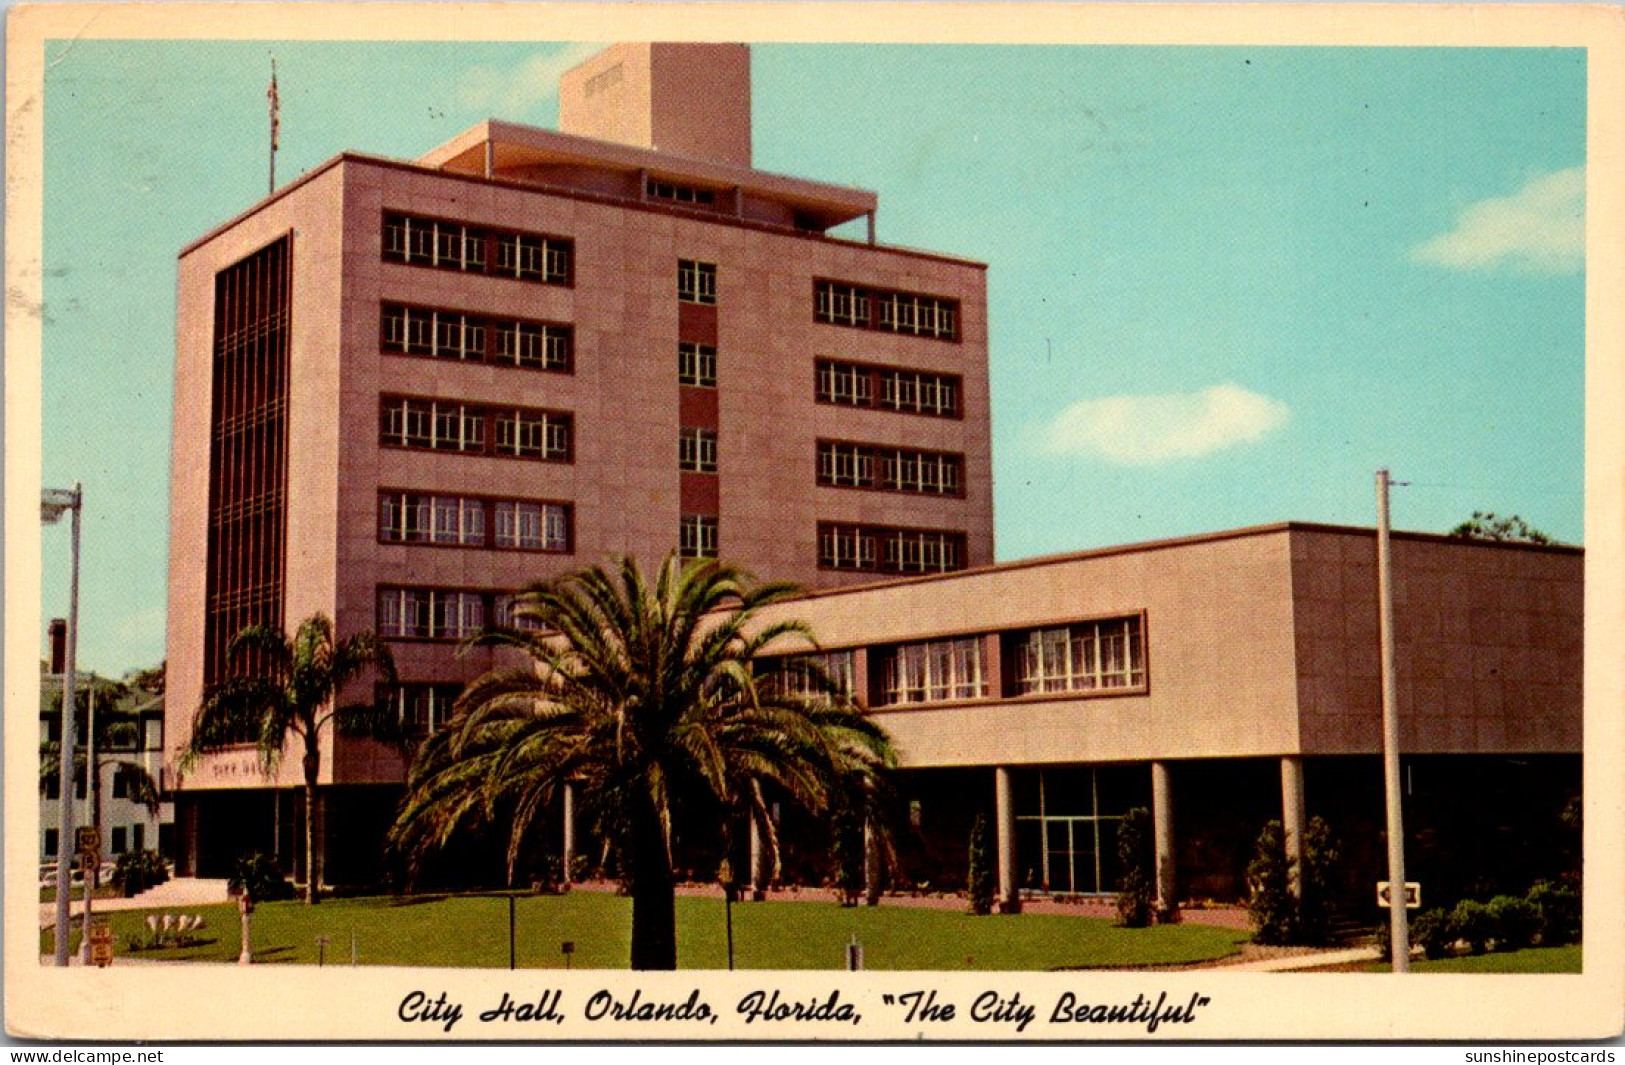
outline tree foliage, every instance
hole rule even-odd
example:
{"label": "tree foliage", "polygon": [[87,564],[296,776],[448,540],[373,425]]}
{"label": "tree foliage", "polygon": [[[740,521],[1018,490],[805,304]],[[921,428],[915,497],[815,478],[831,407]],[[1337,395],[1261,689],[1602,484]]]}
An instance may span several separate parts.
{"label": "tree foliage", "polygon": [[1492,541],[1550,544],[1555,542],[1549,535],[1529,525],[1517,515],[1499,517],[1493,512],[1483,512],[1475,510],[1470,519],[1455,526],[1449,533],[1451,537]]}
{"label": "tree foliage", "polygon": [[1156,903],[1155,873],[1150,811],[1143,807],[1135,807],[1126,812],[1118,826],[1117,847],[1120,870],[1117,900],[1119,923],[1125,927],[1140,928],[1150,926]]}
{"label": "tree foliage", "polygon": [[1286,849],[1286,834],[1280,821],[1272,820],[1265,825],[1256,842],[1254,855],[1247,868],[1247,877],[1250,890],[1248,905],[1249,917],[1255,931],[1254,940],[1262,944],[1277,945],[1294,943],[1298,934],[1298,907],[1290,886],[1294,861]]}
{"label": "tree foliage", "polygon": [[1332,904],[1336,891],[1336,872],[1341,856],[1340,848],[1327,822],[1319,817],[1311,817],[1304,831],[1298,922],[1298,934],[1302,942],[1313,944],[1325,944],[1331,932]]}
{"label": "tree foliage", "polygon": [[565,782],[574,786],[583,820],[614,848],[627,892],[632,896],[632,967],[667,970],[675,966],[674,821],[695,827],[746,819],[756,824],[776,868],[779,842],[763,790],[823,817],[855,781],[876,780],[896,761],[884,731],[855,708],[824,672],[809,660],[774,658],[775,668],[757,668],[764,658],[814,646],[807,626],[795,620],[763,621],[761,611],[795,593],[790,584],[755,584],[741,570],[718,562],[688,563],[673,554],[650,583],[632,558],[531,585],[517,597],[516,617],[535,628],[490,630],[476,641],[525,653],[529,666],[496,670],[473,682],[459,699],[448,725],[425,742],[414,763],[391,841],[411,878],[425,858],[469,830],[491,825],[507,829],[509,871],[540,841],[542,818]]}
{"label": "tree foliage", "polygon": [[208,752],[250,741],[257,748],[263,773],[274,772],[291,740],[300,739],[307,814],[305,818],[306,902],[314,905],[319,899],[318,856],[320,733],[330,723],[346,735],[365,736],[398,745],[404,743],[403,724],[385,701],[338,705],[338,698],[349,685],[375,669],[389,686],[395,683],[394,662],[388,647],[368,630],[337,640],[331,620],[319,612],[303,621],[291,638],[267,626],[246,627],[233,640],[227,653],[242,672],[206,689],[202,705],[194,717],[191,738],[179,761],[182,772],[188,771]]}
{"label": "tree foliage", "polygon": [[992,832],[986,813],[978,813],[974,819],[969,840],[967,886],[972,914],[987,915],[992,912],[996,891]]}

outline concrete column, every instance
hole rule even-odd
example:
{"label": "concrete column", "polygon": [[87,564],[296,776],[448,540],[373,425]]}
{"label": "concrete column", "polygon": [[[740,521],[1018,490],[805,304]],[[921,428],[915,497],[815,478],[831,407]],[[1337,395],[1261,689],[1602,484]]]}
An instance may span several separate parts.
{"label": "concrete column", "polygon": [[1151,764],[1152,790],[1152,808],[1158,919],[1167,923],[1178,919],[1177,875],[1175,863],[1174,816],[1170,776],[1167,763],[1154,760]]}
{"label": "concrete column", "polygon": [[750,820],[750,879],[751,889],[749,895],[750,901],[760,901],[766,898],[769,877],[767,848],[757,821],[753,816]]}
{"label": "concrete column", "polygon": [[1286,756],[1281,759],[1282,822],[1285,833],[1286,852],[1291,864],[1289,883],[1291,892],[1295,897],[1301,894],[1301,874],[1304,855],[1304,831],[1307,823],[1302,758],[1297,756]]}
{"label": "concrete column", "polygon": [[561,848],[562,882],[566,886],[572,883],[572,868],[575,849],[575,825],[573,791],[573,784],[565,783],[562,789],[562,844]]}
{"label": "concrete column", "polygon": [[1019,913],[1020,906],[1015,833],[1015,813],[1010,771],[1006,766],[995,767],[996,828],[998,859],[998,906],[1001,913]]}
{"label": "concrete column", "polygon": [[866,906],[877,906],[881,896],[881,876],[882,872],[881,849],[878,836],[871,822],[866,821],[864,829],[864,901]]}

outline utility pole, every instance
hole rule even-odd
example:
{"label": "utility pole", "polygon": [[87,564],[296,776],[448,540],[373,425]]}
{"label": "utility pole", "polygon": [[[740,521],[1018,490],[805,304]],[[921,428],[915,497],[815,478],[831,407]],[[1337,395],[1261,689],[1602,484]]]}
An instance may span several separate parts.
{"label": "utility pole", "polygon": [[1382,716],[1389,887],[1391,966],[1394,973],[1409,973],[1409,943],[1399,747],[1400,739],[1398,718],[1389,509],[1389,470],[1382,468],[1376,471],[1377,521],[1377,560]]}

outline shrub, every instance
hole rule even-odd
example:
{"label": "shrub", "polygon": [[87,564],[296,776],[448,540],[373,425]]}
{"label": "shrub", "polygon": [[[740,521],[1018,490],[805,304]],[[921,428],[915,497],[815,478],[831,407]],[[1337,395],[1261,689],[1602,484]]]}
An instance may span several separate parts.
{"label": "shrub", "polygon": [[1450,912],[1449,925],[1453,937],[1467,942],[1472,954],[1477,955],[1485,953],[1488,941],[1496,936],[1496,931],[1488,908],[1477,900],[1464,899]]}
{"label": "shrub", "polygon": [[1543,946],[1555,946],[1578,942],[1581,936],[1581,899],[1579,894],[1570,886],[1540,880],[1532,886],[1526,899],[1537,908],[1540,918],[1540,939]]}
{"label": "shrub", "polygon": [[127,851],[118,857],[112,877],[113,886],[126,897],[132,897],[167,881],[169,876],[167,867],[159,854],[151,850]]}
{"label": "shrub", "polygon": [[1340,859],[1340,849],[1327,823],[1320,817],[1310,818],[1304,834],[1299,917],[1299,934],[1302,942],[1317,944],[1326,942],[1330,932],[1331,918],[1331,901],[1335,892],[1335,868]]}
{"label": "shrub", "polygon": [[831,832],[831,879],[843,906],[851,907],[856,905],[865,881],[865,850],[864,827],[861,817],[848,806],[843,805],[835,811]]}
{"label": "shrub", "polygon": [[228,889],[232,894],[246,896],[251,903],[273,902],[293,898],[297,893],[293,884],[284,877],[275,858],[261,853],[240,856],[228,881]]}
{"label": "shrub", "polygon": [[972,914],[986,915],[992,912],[995,891],[995,876],[990,858],[991,842],[991,832],[986,816],[979,813],[974,820],[970,836],[967,884]]}
{"label": "shrub", "polygon": [[[1425,956],[1430,959],[1440,959],[1450,956],[1455,940],[1450,914],[1440,908],[1433,908],[1419,913],[1411,925],[1411,942],[1422,949]],[[1384,942],[1381,947],[1387,953],[1391,953],[1391,944]],[[1386,924],[1382,930],[1386,937],[1387,931]]]}
{"label": "shrub", "polygon": [[1133,928],[1147,927],[1151,922],[1156,900],[1154,864],[1150,827],[1151,814],[1143,806],[1128,810],[1118,825],[1117,850],[1121,872],[1118,884],[1117,907],[1120,925]]}
{"label": "shrub", "polygon": [[1290,878],[1293,862],[1286,852],[1285,835],[1281,822],[1272,820],[1265,825],[1256,842],[1254,855],[1247,868],[1249,891],[1248,910],[1256,942],[1263,944],[1286,944],[1294,942],[1298,932],[1298,907],[1290,889]]}
{"label": "shrub", "polygon": [[1495,950],[1500,951],[1511,951],[1531,946],[1541,927],[1541,911],[1536,905],[1521,897],[1502,895],[1491,899],[1487,907],[1495,932]]}

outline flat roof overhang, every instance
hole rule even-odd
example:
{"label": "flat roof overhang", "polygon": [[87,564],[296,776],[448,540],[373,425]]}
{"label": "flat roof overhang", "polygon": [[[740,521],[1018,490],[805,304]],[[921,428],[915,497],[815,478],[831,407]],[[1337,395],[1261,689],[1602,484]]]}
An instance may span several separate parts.
{"label": "flat roof overhang", "polygon": [[489,120],[462,133],[416,160],[420,165],[474,175],[489,175],[513,181],[512,171],[540,166],[577,166],[648,175],[663,180],[717,190],[739,189],[745,194],[785,204],[812,223],[826,229],[864,217],[878,209],[878,196],[871,191],[807,180],[522,125]]}

